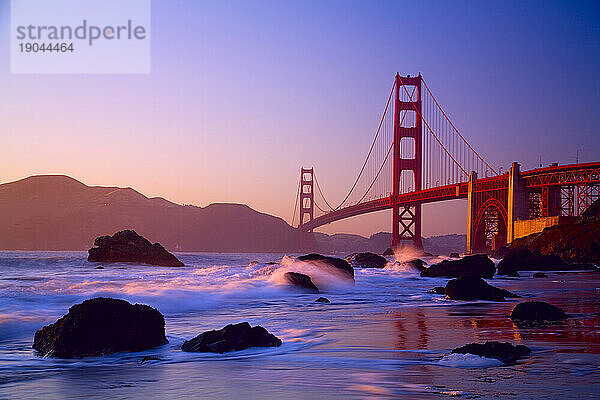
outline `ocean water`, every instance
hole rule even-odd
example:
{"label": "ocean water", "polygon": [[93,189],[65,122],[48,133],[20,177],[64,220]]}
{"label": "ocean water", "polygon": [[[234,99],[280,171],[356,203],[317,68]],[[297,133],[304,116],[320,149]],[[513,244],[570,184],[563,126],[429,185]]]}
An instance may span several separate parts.
{"label": "ocean water", "polygon": [[[86,252],[0,252],[0,398],[259,398],[438,398],[460,396],[464,398],[589,398],[600,397],[600,273],[549,273],[549,278],[531,278],[532,272],[515,279],[492,279],[489,283],[515,292],[527,299],[545,300],[562,307],[572,316],[566,321],[546,326],[518,328],[506,317],[520,298],[502,303],[452,301],[426,291],[436,286],[445,286],[446,278],[420,278],[418,272],[400,262],[413,256],[401,253],[383,269],[355,269],[355,285],[296,260],[293,255],[182,253],[177,254],[186,267],[168,268],[144,265],[88,263]],[[42,357],[30,347],[36,330],[65,315],[71,305],[96,296],[109,296],[156,307],[165,317],[168,344],[148,351],[69,360]],[[223,355],[181,352],[182,342],[202,332],[243,321],[262,326],[283,340],[282,347],[246,350]],[[449,355],[451,348],[489,339],[525,344],[534,351],[531,357],[512,367],[480,357]],[[281,277],[285,271],[308,272],[322,291],[320,295],[296,293],[283,284]],[[332,304],[314,303],[319,296],[330,298]],[[143,357],[151,355],[157,359],[142,363]],[[440,258],[424,258],[429,264]]]}

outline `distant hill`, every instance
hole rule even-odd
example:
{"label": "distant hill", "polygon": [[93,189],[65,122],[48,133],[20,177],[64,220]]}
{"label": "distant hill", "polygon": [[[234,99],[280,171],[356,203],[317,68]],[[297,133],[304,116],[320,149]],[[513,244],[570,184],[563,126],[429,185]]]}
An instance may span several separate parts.
{"label": "distant hill", "polygon": [[[328,235],[321,233],[314,233],[318,251],[331,253],[346,254],[367,251],[380,254],[390,247],[391,239],[391,233],[387,232],[379,232],[367,238],[359,235],[351,234],[340,234]],[[433,254],[440,255],[448,255],[452,252],[456,252],[461,253],[466,251],[466,235],[454,234],[435,236],[422,239],[424,250]]]}
{"label": "distant hill", "polygon": [[[160,243],[171,251],[256,252],[297,252],[299,243],[297,231],[280,218],[256,211],[245,205],[218,203],[203,207],[178,205],[159,197],[149,198],[131,188],[88,186],[70,177],[62,175],[39,175],[0,185],[0,250],[88,250],[97,236],[111,234],[124,229],[133,229],[151,241]],[[390,246],[391,233],[380,232],[368,238],[352,234],[327,235],[322,233],[315,233],[317,252],[345,254],[361,251],[382,252]],[[453,251],[465,251],[465,235],[447,235],[423,239],[425,250],[437,254],[444,254]]]}
{"label": "distant hill", "polygon": [[39,250],[87,250],[92,246],[94,238],[101,235],[111,234],[124,229],[133,229],[153,242],[159,242],[170,250],[193,251],[253,252],[292,251],[298,248],[297,232],[281,218],[258,212],[243,204],[212,204],[206,207],[182,206],[160,198],[149,198],[131,188],[103,187],[88,186],[70,177],[59,175],[42,175],[0,185],[0,249]]}

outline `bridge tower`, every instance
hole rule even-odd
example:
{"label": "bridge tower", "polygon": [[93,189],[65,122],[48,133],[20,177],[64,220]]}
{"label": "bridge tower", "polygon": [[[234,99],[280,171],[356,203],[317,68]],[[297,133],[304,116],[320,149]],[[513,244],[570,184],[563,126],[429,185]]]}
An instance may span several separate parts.
{"label": "bridge tower", "polygon": [[[314,176],[314,172],[313,168],[301,168],[300,185],[300,195],[299,199],[300,203],[299,226],[301,226],[306,222],[311,222],[314,218],[314,193],[313,188]],[[303,250],[314,247],[312,229],[300,232],[300,250]],[[307,217],[307,221],[305,221],[305,217]]]}
{"label": "bridge tower", "polygon": [[[393,143],[393,184],[392,207],[393,212],[392,223],[392,248],[398,247],[404,242],[410,242],[418,248],[422,248],[421,229],[421,204],[417,203],[411,206],[399,206],[398,199],[403,171],[411,171],[414,179],[414,191],[421,190],[422,164],[422,119],[421,84],[422,80],[420,74],[416,77],[401,77],[396,73],[395,84],[395,89]],[[410,138],[414,146],[414,158],[402,158],[401,149],[402,138]],[[414,114],[414,118],[407,118],[410,114]],[[406,92],[413,96],[405,96]]]}

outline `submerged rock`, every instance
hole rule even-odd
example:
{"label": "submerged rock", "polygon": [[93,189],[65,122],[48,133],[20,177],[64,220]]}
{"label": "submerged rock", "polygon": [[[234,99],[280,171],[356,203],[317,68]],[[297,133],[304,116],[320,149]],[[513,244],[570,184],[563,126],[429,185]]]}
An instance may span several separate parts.
{"label": "submerged rock", "polygon": [[514,364],[517,359],[524,357],[530,354],[531,352],[529,348],[523,345],[513,345],[510,343],[506,343],[494,341],[488,341],[483,344],[476,343],[472,343],[452,350],[451,353],[467,354],[473,354],[482,357],[498,359],[499,360],[506,364]]}
{"label": "submerged rock", "polygon": [[324,303],[330,303],[330,300],[326,298],[322,297],[319,297],[319,298],[315,300],[315,302]]}
{"label": "submerged rock", "polygon": [[449,257],[454,258],[460,258],[460,256],[457,252],[453,252],[451,253],[450,253]]}
{"label": "submerged rock", "polygon": [[443,260],[440,264],[435,264],[426,269],[421,272],[421,277],[449,277],[454,278],[468,276],[486,278],[492,278],[495,272],[495,264],[485,255],[481,254],[477,255],[467,256],[458,260]]}
{"label": "submerged rock", "polygon": [[319,293],[319,289],[313,283],[310,276],[304,274],[293,272],[286,272],[283,276],[286,281],[296,289],[309,293]]}
{"label": "submerged rock", "polygon": [[264,328],[260,326],[251,327],[247,321],[239,324],[231,324],[219,330],[213,330],[205,332],[188,341],[184,342],[181,348],[183,351],[194,352],[205,352],[222,353],[234,351],[238,351],[253,347],[279,347],[283,342],[278,338],[270,333]]}
{"label": "submerged rock", "polygon": [[497,288],[489,284],[480,277],[465,276],[449,281],[445,288],[445,294],[449,299],[458,300],[474,300],[478,299],[483,300],[500,301],[504,301],[506,297],[512,298],[521,297],[506,290]]}
{"label": "submerged rock", "polygon": [[420,272],[424,271],[427,267],[426,268],[427,263],[420,259],[416,258],[405,262],[403,263],[407,265]]}
{"label": "submerged rock", "polygon": [[96,356],[125,351],[129,352],[146,350],[167,343],[165,335],[165,323],[163,315],[158,311],[150,306],[138,304],[133,305],[123,300],[99,297],[85,301],[70,308],[68,313],[54,323],[44,327],[35,333],[33,348],[46,356],[65,358]]}
{"label": "submerged rock", "polygon": [[435,287],[429,290],[428,289],[428,293],[436,294],[440,294],[441,295],[445,294],[445,287]]}
{"label": "submerged rock", "polygon": [[528,302],[520,303],[514,308],[510,316],[511,320],[532,321],[553,321],[565,319],[568,317],[563,310],[555,306],[545,302],[535,301],[530,301]]}
{"label": "submerged rock", "polygon": [[368,252],[363,252],[361,253],[354,253],[346,257],[346,261],[348,261],[352,267],[371,268],[383,268],[387,265],[387,260],[386,258],[376,254]]}
{"label": "submerged rock", "polygon": [[143,237],[139,235],[133,230],[126,230],[115,233],[113,236],[101,236],[95,239],[94,243],[95,247],[88,250],[88,261],[95,262],[133,262],[170,267],[181,267],[185,265],[173,255],[166,250],[158,243],[153,244]]}
{"label": "submerged rock", "polygon": [[354,281],[354,269],[347,261],[343,259],[325,256],[318,254],[314,253],[298,257],[298,260],[310,263],[320,268],[331,268],[332,270],[340,272],[342,276],[353,281]]}
{"label": "submerged rock", "polygon": [[518,276],[518,271],[545,270],[560,270],[568,268],[568,264],[555,255],[537,255],[526,249],[521,248],[509,250],[503,259],[498,263],[497,270],[498,275]]}

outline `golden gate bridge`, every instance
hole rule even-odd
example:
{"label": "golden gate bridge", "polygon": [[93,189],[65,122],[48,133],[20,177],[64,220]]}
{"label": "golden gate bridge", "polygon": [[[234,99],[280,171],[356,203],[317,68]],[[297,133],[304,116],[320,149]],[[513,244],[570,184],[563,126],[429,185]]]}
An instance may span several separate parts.
{"label": "golden gate bridge", "polygon": [[556,216],[578,216],[594,201],[600,197],[600,162],[560,166],[556,164],[522,172],[516,161],[506,173],[496,169],[475,150],[448,117],[421,75],[414,77],[396,75],[371,145],[360,170],[344,198],[338,204],[329,201],[319,183],[315,168],[301,168],[300,178],[292,222],[294,227],[297,215],[302,247],[311,247],[313,230],[320,226],[351,217],[387,209],[392,209],[392,249],[406,242],[422,248],[421,235],[422,204],[467,198],[467,252],[483,252],[511,242],[516,237],[515,221]]}

